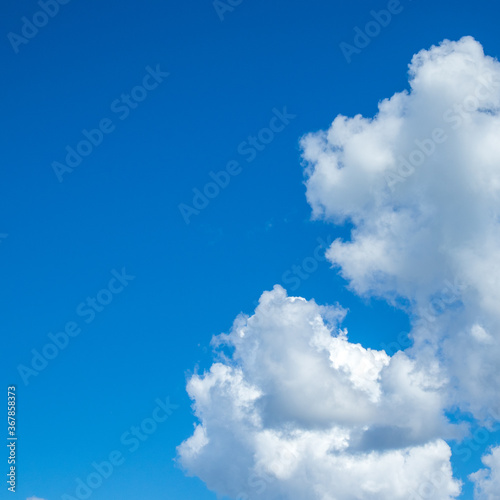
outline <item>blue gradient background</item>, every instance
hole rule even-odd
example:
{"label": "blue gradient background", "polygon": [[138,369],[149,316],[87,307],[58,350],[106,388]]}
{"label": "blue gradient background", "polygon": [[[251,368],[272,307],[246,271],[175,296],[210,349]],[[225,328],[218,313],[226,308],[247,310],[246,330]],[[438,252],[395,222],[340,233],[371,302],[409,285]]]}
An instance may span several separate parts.
{"label": "blue gradient background", "polygon": [[[341,41],[352,43],[355,25],[362,27],[371,19],[369,10],[386,8],[387,1],[336,2],[295,0],[245,0],[220,21],[211,1],[71,1],[15,55],[6,34],[21,31],[22,16],[32,17],[40,8],[34,0],[6,1],[0,19],[2,71],[1,87],[2,163],[0,189],[0,232],[9,236],[0,241],[1,308],[0,325],[4,340],[1,373],[4,388],[17,384],[18,424],[18,499],[34,495],[50,500],[74,493],[77,479],[92,473],[91,462],[105,460],[114,449],[123,450],[126,461],[93,494],[91,499],[216,499],[197,478],[187,478],[175,464],[175,447],[192,433],[194,419],[185,388],[186,376],[210,365],[210,336],[228,330],[238,312],[251,313],[260,294],[280,282],[293,293],[325,303],[339,303],[350,310],[345,322],[352,340],[380,349],[410,327],[406,316],[381,302],[356,298],[326,262],[292,291],[283,274],[313,254],[318,237],[347,237],[349,229],[310,220],[297,141],[304,133],[327,127],[338,113],[374,115],[378,101],[408,87],[406,69],[414,52],[443,40],[472,34],[492,57],[499,55],[498,5],[483,1],[402,1],[403,11],[348,65],[339,47]],[[33,349],[41,350],[49,337],[74,319],[82,325],[82,333],[25,387],[17,369],[19,364],[30,365]],[[230,159],[240,159],[244,170],[186,226],[177,205],[192,202],[194,188],[203,189],[211,171],[221,171]],[[82,139],[81,130],[94,128],[107,116],[117,127],[74,171],[58,182],[50,163],[64,160],[66,145],[74,147]],[[113,269],[123,269],[136,277],[88,326],[74,311],[78,305],[107,285]],[[249,164],[237,152],[238,144],[268,125],[273,108],[284,108],[297,117]],[[156,398],[167,398],[180,407],[132,454],[120,442],[120,435],[152,414]],[[157,66],[171,75],[122,121],[110,109],[111,103],[143,80],[146,66]],[[455,473],[462,476],[479,468],[479,458],[488,443],[482,443],[469,460],[454,459]],[[471,498],[471,487],[466,484],[463,498]]]}

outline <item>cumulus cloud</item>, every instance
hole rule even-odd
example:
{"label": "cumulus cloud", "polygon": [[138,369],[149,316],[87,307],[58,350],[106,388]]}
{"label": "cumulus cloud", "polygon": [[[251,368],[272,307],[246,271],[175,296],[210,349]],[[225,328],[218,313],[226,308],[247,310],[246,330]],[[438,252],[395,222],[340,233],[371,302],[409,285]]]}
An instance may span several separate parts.
{"label": "cumulus cloud", "polygon": [[487,466],[487,469],[483,469],[471,475],[470,478],[475,484],[475,490],[474,492],[476,500],[500,500],[500,446],[492,449],[490,453],[486,455],[482,458],[482,462]]}
{"label": "cumulus cloud", "polygon": [[[326,255],[355,294],[380,297],[406,310],[411,317],[413,346],[392,356],[351,342],[341,324],[346,312],[339,306],[319,306],[313,301],[288,296],[281,286],[263,294],[253,316],[238,316],[230,332],[213,338],[220,357],[207,373],[193,375],[186,386],[199,422],[192,435],[178,447],[179,461],[189,474],[199,476],[212,490],[241,500],[260,499],[322,500],[451,499],[460,495],[461,483],[452,477],[448,440],[458,436],[462,430],[446,421],[445,411],[458,408],[470,412],[485,425],[500,419],[500,307],[500,141],[500,62],[485,55],[480,44],[469,36],[455,42],[447,41],[415,54],[409,67],[409,89],[381,101],[375,117],[336,117],[328,130],[308,134],[301,139],[306,178],[307,198],[315,217],[338,223],[349,222],[353,228],[349,240],[335,240]],[[472,475],[478,499],[497,499],[499,453],[496,447],[483,460],[487,468]]]}
{"label": "cumulus cloud", "polygon": [[214,337],[213,344],[231,349],[231,355],[224,356],[204,375],[194,375],[187,385],[199,423],[191,437],[178,448],[180,462],[189,473],[200,477],[211,489],[234,498],[276,498],[332,500],[337,499],[406,499],[422,488],[431,488],[435,499],[449,499],[458,496],[461,485],[452,477],[449,446],[439,437],[452,434],[453,430],[443,416],[442,381],[438,373],[421,370],[405,353],[398,353],[391,358],[383,351],[372,350],[349,342],[346,331],[338,327],[346,312],[339,307],[320,307],[313,301],[289,296],[277,285],[273,291],[264,293],[254,314],[250,317],[242,315],[236,319],[230,333]]}
{"label": "cumulus cloud", "polygon": [[[354,227],[349,241],[335,240],[326,255],[357,294],[383,297],[394,303],[405,304],[413,318],[416,348],[429,355],[428,344],[432,345],[435,353],[444,352],[450,377],[459,381],[454,397],[461,406],[483,419],[499,416],[500,374],[498,368],[500,325],[500,264],[498,257],[500,246],[500,63],[484,54],[481,45],[470,36],[455,42],[447,41],[415,55],[409,67],[410,90],[397,93],[379,103],[379,110],[374,118],[337,116],[328,130],[306,135],[301,141],[306,168],[307,197],[315,216],[336,222],[350,221]],[[484,390],[485,379],[490,389]]]}

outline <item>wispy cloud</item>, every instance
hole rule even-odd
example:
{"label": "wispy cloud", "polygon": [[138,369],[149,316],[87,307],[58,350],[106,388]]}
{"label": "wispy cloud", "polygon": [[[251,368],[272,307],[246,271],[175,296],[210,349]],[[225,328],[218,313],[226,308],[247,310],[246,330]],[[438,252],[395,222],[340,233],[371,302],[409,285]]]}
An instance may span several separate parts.
{"label": "wispy cloud", "polygon": [[500,490],[500,447],[495,447],[486,455],[481,459],[487,468],[481,470],[471,475],[470,478],[475,484],[475,500],[493,500],[498,497]]}

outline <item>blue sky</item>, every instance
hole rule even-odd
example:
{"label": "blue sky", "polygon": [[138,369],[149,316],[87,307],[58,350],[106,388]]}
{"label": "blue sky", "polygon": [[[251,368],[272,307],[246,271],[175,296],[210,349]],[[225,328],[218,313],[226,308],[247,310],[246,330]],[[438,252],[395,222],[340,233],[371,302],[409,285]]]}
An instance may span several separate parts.
{"label": "blue sky", "polygon": [[[87,478],[94,462],[103,462],[116,449],[126,458],[92,495],[92,499],[216,499],[199,478],[188,478],[174,462],[177,446],[192,434],[195,419],[186,390],[186,378],[211,366],[211,336],[228,331],[239,312],[251,314],[261,293],[279,283],[291,293],[322,304],[339,303],[350,311],[344,322],[350,340],[378,350],[411,328],[407,315],[378,298],[359,298],[323,258],[305,278],[290,279],[323,241],[349,237],[350,224],[338,226],[311,218],[311,209],[306,200],[299,139],[306,133],[327,128],[337,114],[374,116],[378,101],[408,87],[407,68],[413,54],[446,38],[454,40],[469,34],[479,41],[488,55],[499,56],[498,7],[489,2],[401,1],[402,11],[348,63],[338,44],[353,43],[354,28],[370,21],[370,10],[386,9],[387,2],[243,1],[220,18],[211,2],[70,1],[34,36],[15,50],[7,33],[21,33],[23,15],[30,19],[41,9],[36,1],[6,3],[0,24],[4,37],[0,49],[3,62],[3,93],[2,108],[3,156],[0,233],[8,235],[0,241],[3,309],[0,322],[6,341],[1,369],[4,386],[17,385],[18,425],[18,498],[38,497],[53,500],[75,492],[77,478]],[[22,380],[18,365],[30,366],[34,349],[40,351],[49,341],[48,334],[62,331],[72,321],[82,330],[38,375]],[[193,189],[202,189],[211,181],[210,172],[222,172],[232,159],[242,168],[206,207],[185,221],[178,204],[193,204]],[[109,131],[75,169],[57,178],[52,162],[65,162],[66,146],[76,148],[84,130],[95,129],[106,118]],[[123,434],[152,416],[158,402],[167,399],[178,407],[133,453],[120,441]],[[276,115],[292,115],[267,144],[260,143],[253,153],[242,154],[243,143],[267,126]],[[115,104],[153,72],[157,85],[119,113]],[[92,317],[77,313],[78,306],[110,286],[116,292],[100,294],[111,301]],[[454,461],[458,476],[478,470],[482,451],[496,439],[492,434],[467,461]],[[133,276],[119,292],[114,274]],[[461,498],[473,498],[470,483]]]}

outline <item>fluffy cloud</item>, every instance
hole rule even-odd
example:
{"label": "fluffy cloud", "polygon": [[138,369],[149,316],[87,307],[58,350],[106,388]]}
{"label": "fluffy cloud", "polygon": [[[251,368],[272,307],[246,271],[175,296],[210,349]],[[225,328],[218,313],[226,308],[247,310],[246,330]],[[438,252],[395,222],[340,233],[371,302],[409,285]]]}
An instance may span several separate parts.
{"label": "fluffy cloud", "polygon": [[34,496],[27,498],[27,500],[44,500],[44,499]]}
{"label": "fluffy cloud", "polygon": [[[414,346],[393,356],[349,342],[346,331],[340,328],[345,313],[340,306],[326,308],[301,298],[289,297],[280,286],[263,294],[253,317],[238,316],[230,333],[213,339],[222,356],[207,373],[192,376],[187,386],[199,422],[192,436],[178,447],[179,461],[189,474],[199,476],[213,490],[237,499],[345,500],[452,499],[460,494],[460,483],[452,477],[449,445],[444,441],[460,434],[445,418],[444,411],[458,407],[484,422],[500,420],[500,286],[500,141],[500,63],[484,54],[481,45],[469,36],[455,42],[447,41],[414,55],[409,68],[410,88],[380,102],[374,118],[337,116],[328,130],[307,134],[301,141],[306,174],[307,196],[315,217],[338,223],[349,221],[353,227],[350,240],[335,240],[326,255],[357,295],[381,297],[405,309],[411,317]],[[494,499],[498,486],[498,447],[483,459],[487,468],[472,475],[478,499]]]}
{"label": "fluffy cloud", "polygon": [[469,36],[455,42],[447,41],[415,55],[410,65],[410,89],[379,102],[379,111],[374,118],[337,116],[328,130],[309,134],[302,139],[303,156],[306,164],[307,197],[315,216],[338,222],[349,220],[354,226],[350,241],[335,240],[326,254],[357,294],[383,297],[394,303],[405,304],[414,319],[416,348],[425,353],[421,360],[429,358],[429,343],[435,353],[444,353],[450,378],[458,381],[453,400],[482,419],[495,418],[500,414],[500,372],[498,368],[500,325],[500,264],[498,257],[500,246],[500,63],[484,54],[481,45]]}
{"label": "fluffy cloud", "polygon": [[476,500],[500,500],[500,447],[496,447],[491,450],[491,453],[482,458],[483,463],[489,468],[483,469],[473,474],[469,478],[475,482],[475,496]]}
{"label": "fluffy cloud", "polygon": [[453,499],[460,491],[459,483],[453,479],[449,462],[450,448],[440,437],[453,432],[442,413],[442,381],[439,374],[419,369],[411,359],[402,352],[390,357],[383,351],[370,350],[349,342],[346,331],[338,328],[345,313],[340,307],[320,307],[315,302],[289,296],[277,285],[273,291],[264,293],[253,316],[238,316],[229,334],[214,338],[214,345],[231,349],[232,353],[213,365],[208,373],[193,376],[188,383],[188,392],[194,403],[195,412],[200,421],[192,436],[178,448],[180,462],[190,474],[200,476],[213,491],[241,499],[285,497],[295,500],[371,499],[406,499],[420,490],[431,491],[435,499]]}

